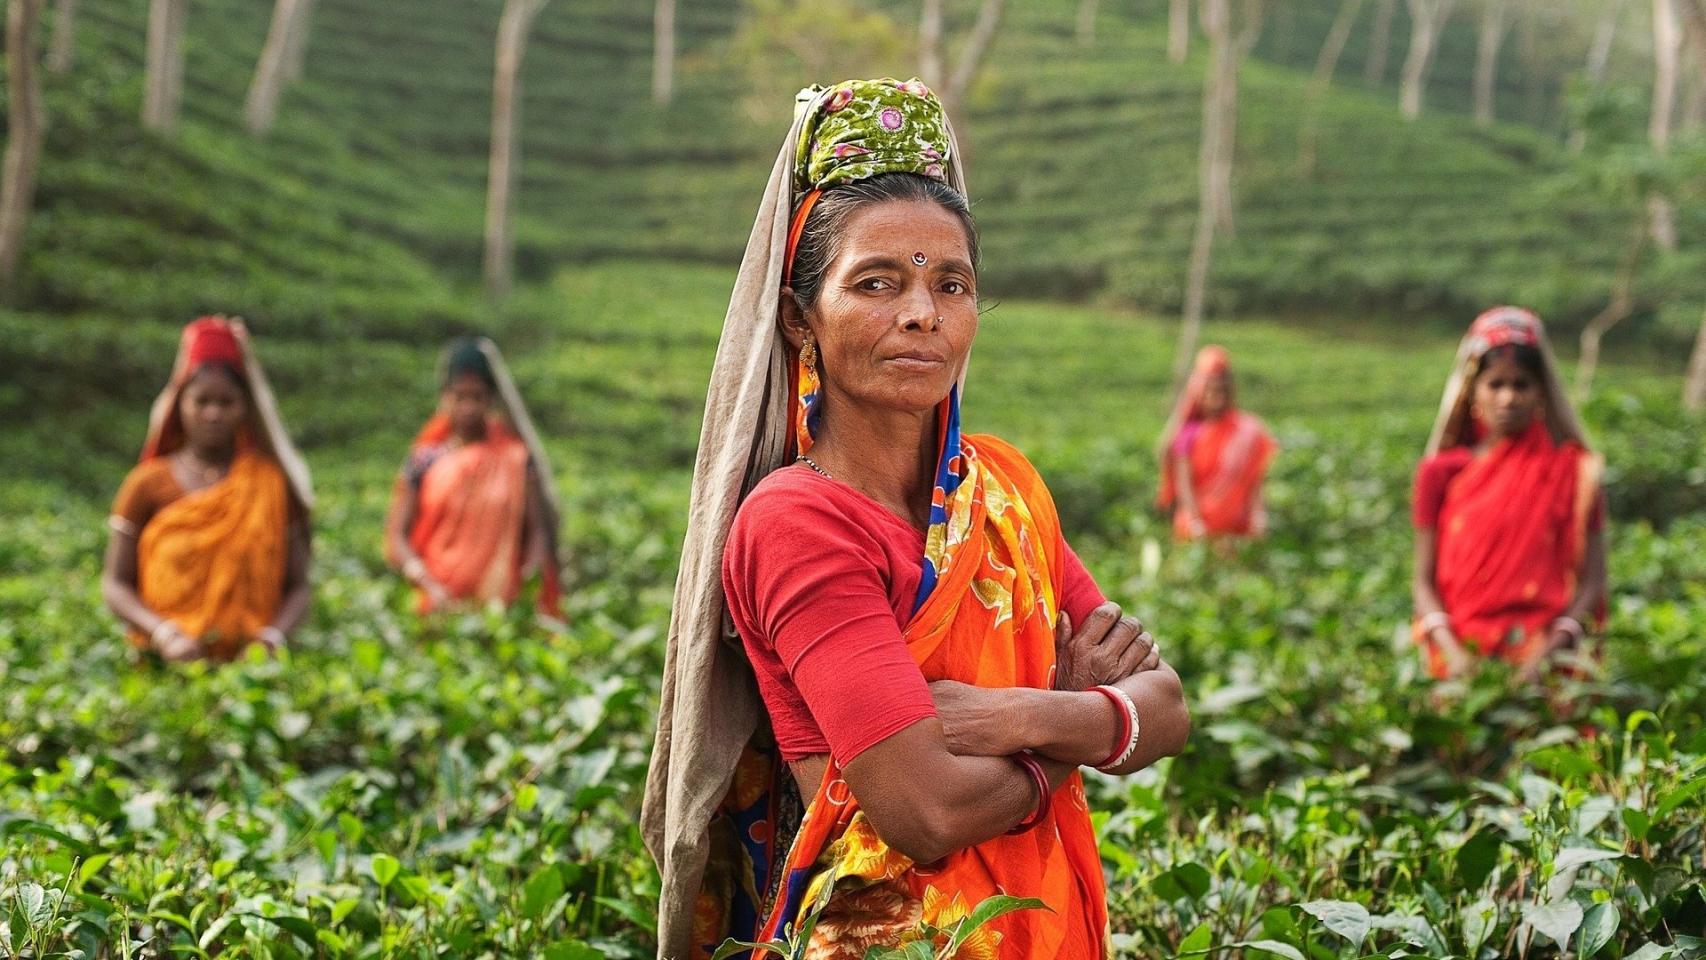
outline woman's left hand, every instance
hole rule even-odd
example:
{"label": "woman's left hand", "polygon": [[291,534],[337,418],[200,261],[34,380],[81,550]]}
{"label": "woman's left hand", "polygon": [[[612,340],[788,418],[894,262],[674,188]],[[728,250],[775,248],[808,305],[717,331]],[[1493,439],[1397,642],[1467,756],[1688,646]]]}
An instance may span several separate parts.
{"label": "woman's left hand", "polygon": [[1029,747],[1018,735],[1020,726],[1011,699],[1016,689],[990,689],[950,680],[941,680],[928,684],[950,753],[959,756],[1007,756]]}

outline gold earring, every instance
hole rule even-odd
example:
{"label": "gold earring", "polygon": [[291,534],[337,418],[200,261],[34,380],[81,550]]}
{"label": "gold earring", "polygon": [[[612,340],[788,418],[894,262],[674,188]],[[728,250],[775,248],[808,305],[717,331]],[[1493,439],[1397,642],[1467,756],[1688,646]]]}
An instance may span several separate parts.
{"label": "gold earring", "polygon": [[809,332],[804,335],[800,356],[801,362],[807,367],[815,371],[818,359],[817,344]]}

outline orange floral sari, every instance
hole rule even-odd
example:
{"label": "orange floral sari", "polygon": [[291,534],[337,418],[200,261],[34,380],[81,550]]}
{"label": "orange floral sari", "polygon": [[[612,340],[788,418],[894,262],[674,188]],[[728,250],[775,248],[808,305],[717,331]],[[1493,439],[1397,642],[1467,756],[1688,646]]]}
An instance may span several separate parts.
{"label": "orange floral sari", "polygon": [[[782,870],[781,886],[760,938],[772,938],[798,923],[822,896],[828,896],[804,955],[815,960],[857,960],[870,945],[895,945],[913,936],[921,919],[941,926],[963,916],[984,899],[997,894],[1040,898],[1050,909],[1021,911],[994,920],[961,949],[966,957],[1047,957],[1059,960],[1098,960],[1106,954],[1106,904],[1100,860],[1080,775],[1075,773],[1057,789],[1048,817],[1033,830],[996,837],[928,865],[917,864],[887,846],[873,830],[833,761],[809,804]],[[967,437],[962,447],[964,479],[943,504],[947,520],[939,554],[936,585],[903,633],[927,680],[951,679],[988,687],[1049,687],[1055,662],[1054,637],[1060,574],[1058,521],[1043,481],[1021,455],[995,437]]]}
{"label": "orange floral sari", "polygon": [[[235,458],[225,478],[209,487],[191,492],[167,505],[142,528],[137,545],[138,592],[145,606],[180,625],[189,635],[203,637],[208,656],[226,661],[236,657],[273,618],[281,601],[289,550],[290,489],[284,471],[271,458],[246,450]],[[132,633],[132,643],[145,647],[146,639]]]}

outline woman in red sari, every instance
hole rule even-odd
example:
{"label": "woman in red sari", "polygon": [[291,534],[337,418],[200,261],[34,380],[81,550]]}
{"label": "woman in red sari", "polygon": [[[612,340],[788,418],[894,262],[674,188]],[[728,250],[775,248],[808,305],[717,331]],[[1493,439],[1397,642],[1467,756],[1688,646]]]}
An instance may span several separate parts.
{"label": "woman in red sari", "polygon": [[1561,652],[1577,647],[1603,617],[1607,582],[1601,459],[1588,449],[1584,433],[1562,388],[1538,316],[1517,307],[1496,307],[1477,318],[1461,346],[1432,437],[1415,479],[1413,519],[1417,534],[1414,581],[1415,635],[1433,677],[1443,680],[1467,673],[1481,657],[1501,658],[1532,680]]}
{"label": "woman in red sari", "polygon": [[513,603],[526,580],[537,574],[542,579],[536,603],[541,615],[561,619],[556,544],[557,514],[547,460],[495,345],[483,338],[464,338],[447,350],[439,409],[420,431],[397,480],[387,523],[387,560],[417,589],[422,614],[466,603]]}
{"label": "woman in red sari", "polygon": [[253,643],[275,652],[305,616],[310,600],[309,512],[313,501],[308,471],[291,444],[242,322],[206,316],[186,326],[170,382],[154,404],[140,462],[126,477],[113,506],[102,585],[107,604],[130,629],[131,644],[172,661],[197,659],[232,660]]}
{"label": "woman in red sari", "polygon": [[1207,537],[1260,537],[1266,533],[1267,518],[1262,498],[1262,483],[1277,446],[1259,418],[1237,408],[1228,356],[1224,348],[1210,345],[1199,351],[1192,373],[1162,433],[1160,446],[1161,476],[1158,507],[1173,510],[1173,532],[1179,541]]}
{"label": "woman in red sari", "polygon": [[724,939],[785,936],[816,916],[804,957],[858,960],[870,946],[913,942],[924,924],[948,925],[994,893],[1040,898],[1049,909],[1007,914],[980,930],[964,956],[1100,960],[1109,950],[1103,874],[1079,767],[1126,774],[1182,749],[1189,722],[1179,681],[1141,625],[1108,602],[1066,542],[1046,484],[1020,453],[996,437],[960,433],[961,382],[978,324],[976,239],[942,106],[922,84],[881,79],[805,91],[749,244],[714,368],[673,619],[660,720],[642,826],[661,871],[659,957],[698,956]]}

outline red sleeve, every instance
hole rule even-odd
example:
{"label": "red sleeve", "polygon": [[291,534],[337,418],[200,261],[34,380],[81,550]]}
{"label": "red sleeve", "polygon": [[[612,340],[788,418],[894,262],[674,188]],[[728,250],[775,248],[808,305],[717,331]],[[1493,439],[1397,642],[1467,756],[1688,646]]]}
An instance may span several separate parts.
{"label": "red sleeve", "polygon": [[1093,609],[1106,601],[1106,597],[1079,557],[1063,539],[1062,544],[1063,570],[1063,584],[1058,606],[1070,617],[1072,624],[1082,624]]}
{"label": "red sleeve", "polygon": [[867,749],[913,723],[937,715],[927,685],[905,644],[887,588],[887,561],[880,543],[862,526],[819,498],[779,491],[777,496],[752,498],[742,507],[726,556],[728,578],[749,598],[752,623],[777,655],[838,762],[844,765]]}
{"label": "red sleeve", "polygon": [[1418,466],[1414,481],[1412,511],[1412,524],[1417,529],[1432,529],[1436,527],[1446,490],[1451,480],[1464,464],[1462,459],[1447,451],[1424,459]]}

